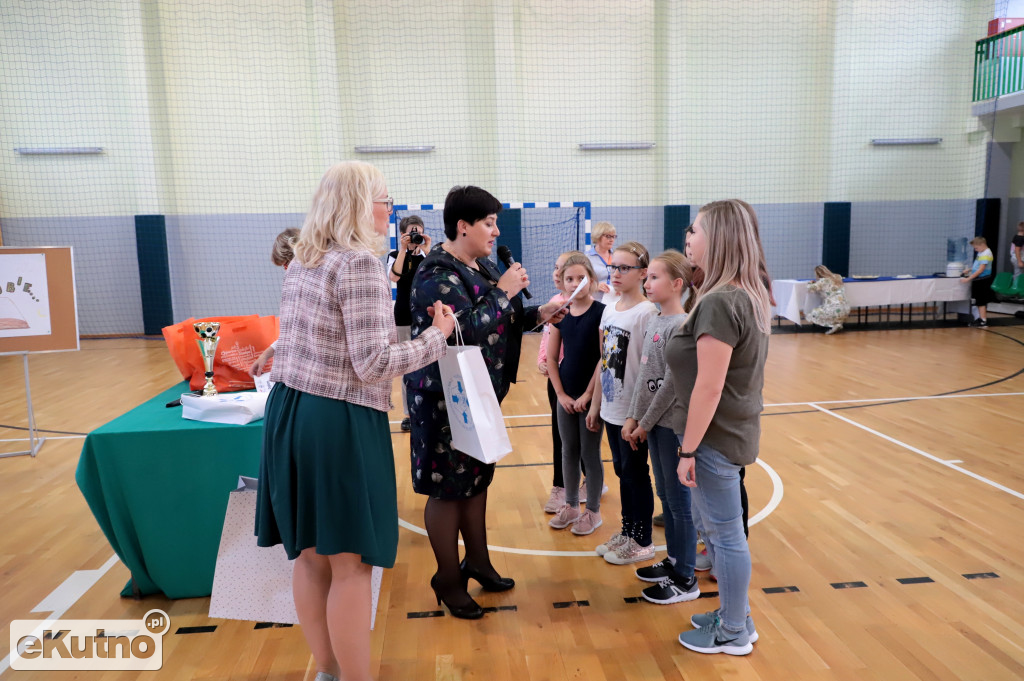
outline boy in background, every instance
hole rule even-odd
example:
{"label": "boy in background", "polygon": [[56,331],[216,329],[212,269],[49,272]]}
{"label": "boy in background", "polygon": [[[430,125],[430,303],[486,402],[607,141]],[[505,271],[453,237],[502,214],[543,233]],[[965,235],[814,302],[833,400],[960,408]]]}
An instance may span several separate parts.
{"label": "boy in background", "polygon": [[992,276],[994,259],[992,251],[987,247],[987,240],[979,235],[970,241],[976,253],[972,268],[964,270],[961,276],[971,283],[971,295],[978,309],[979,317],[968,325],[977,328],[987,328],[987,305],[992,296],[990,280]]}

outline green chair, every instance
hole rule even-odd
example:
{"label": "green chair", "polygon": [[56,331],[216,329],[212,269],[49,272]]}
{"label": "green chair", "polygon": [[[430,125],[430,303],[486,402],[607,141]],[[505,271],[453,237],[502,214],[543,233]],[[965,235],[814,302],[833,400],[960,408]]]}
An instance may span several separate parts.
{"label": "green chair", "polygon": [[1008,272],[1002,272],[997,274],[991,286],[992,291],[1001,296],[1013,296],[1013,275]]}
{"label": "green chair", "polygon": [[1010,291],[1009,296],[1015,298],[1024,299],[1024,273],[1022,273],[1017,279],[1016,283]]}

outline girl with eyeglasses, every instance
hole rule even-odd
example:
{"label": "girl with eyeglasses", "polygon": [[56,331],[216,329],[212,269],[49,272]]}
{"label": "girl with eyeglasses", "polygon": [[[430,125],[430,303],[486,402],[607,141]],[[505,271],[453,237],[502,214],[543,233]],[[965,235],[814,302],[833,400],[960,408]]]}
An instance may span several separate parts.
{"label": "girl with eyeglasses", "polygon": [[586,425],[591,431],[598,432],[603,419],[612,453],[614,471],[619,478],[622,513],[621,531],[596,548],[597,553],[611,564],[626,564],[653,559],[655,553],[651,535],[654,504],[647,458],[647,443],[640,443],[635,451],[623,440],[622,433],[637,380],[643,336],[649,320],[658,313],[656,306],[645,298],[643,287],[649,263],[649,251],[641,244],[634,241],[615,248],[609,267],[612,271],[612,287],[618,298],[616,303],[605,306],[600,325],[601,360],[595,373],[600,389],[595,389]]}

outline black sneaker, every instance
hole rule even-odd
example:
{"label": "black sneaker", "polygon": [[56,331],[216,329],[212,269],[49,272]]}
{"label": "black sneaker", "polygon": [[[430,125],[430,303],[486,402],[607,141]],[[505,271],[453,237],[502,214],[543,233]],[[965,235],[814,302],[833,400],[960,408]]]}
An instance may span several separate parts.
{"label": "black sneaker", "polygon": [[976,328],[988,328],[987,320],[979,319],[974,320],[968,324],[969,327]]}
{"label": "black sneaker", "polygon": [[660,513],[652,518],[652,525],[660,527],[664,527],[664,513]]}
{"label": "black sneaker", "polygon": [[672,564],[667,556],[665,559],[655,564],[639,568],[635,570],[635,575],[642,581],[653,583],[657,583],[666,578],[674,576],[674,569]]}
{"label": "black sneaker", "polygon": [[672,577],[667,577],[656,584],[646,588],[642,591],[642,595],[645,600],[658,604],[670,604],[695,600],[701,595],[695,576],[684,582],[676,583]]}
{"label": "black sneaker", "polygon": [[404,432],[411,432],[411,421],[409,417],[405,417],[401,423],[401,430]]}

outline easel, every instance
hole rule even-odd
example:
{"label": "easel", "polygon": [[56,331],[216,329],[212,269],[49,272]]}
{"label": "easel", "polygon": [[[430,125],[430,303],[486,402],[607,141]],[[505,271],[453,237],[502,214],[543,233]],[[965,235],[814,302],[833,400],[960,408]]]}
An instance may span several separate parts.
{"label": "easel", "polygon": [[[30,308],[35,307],[36,311],[45,304],[50,326],[34,327],[29,322],[28,333],[20,330],[25,326],[0,330],[0,356],[21,355],[23,367],[28,418],[28,450],[0,454],[0,458],[28,455],[35,458],[45,441],[37,430],[29,376],[29,353],[75,351],[80,349],[77,313],[77,298],[71,247],[0,247],[0,272],[5,273],[2,292],[5,297],[16,297]],[[18,442],[26,438],[12,440]]]}
{"label": "easel", "polygon": [[37,436],[33,405],[31,395],[28,360],[28,352],[10,354],[21,354],[23,358],[26,400],[28,412],[29,430],[29,449],[21,451],[6,453],[0,453],[0,458],[5,458],[24,455],[29,455],[34,458],[45,442],[45,438],[41,438]]}

